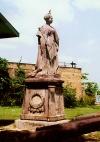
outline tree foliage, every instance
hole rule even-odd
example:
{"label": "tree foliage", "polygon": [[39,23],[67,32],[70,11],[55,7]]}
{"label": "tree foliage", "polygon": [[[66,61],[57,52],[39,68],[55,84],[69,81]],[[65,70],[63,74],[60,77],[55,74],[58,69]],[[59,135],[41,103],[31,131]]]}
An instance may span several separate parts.
{"label": "tree foliage", "polygon": [[0,57],[0,93],[4,92],[9,89],[10,84],[9,83],[10,81],[9,80],[10,78],[8,72],[8,61],[7,60]]}
{"label": "tree foliage", "polygon": [[95,98],[96,96],[94,95],[98,94],[99,90],[98,84],[94,82],[91,82],[89,81],[87,76],[89,75],[87,73],[83,73],[82,77],[83,81],[84,89],[85,94],[84,94],[79,103],[81,105],[85,105],[83,106],[90,105],[94,105],[95,103]]}
{"label": "tree foliage", "polygon": [[95,96],[96,95],[98,90],[98,86],[97,83],[91,82],[87,82],[85,85],[85,91],[86,95],[91,96]]}
{"label": "tree foliage", "polygon": [[97,93],[97,95],[100,95],[100,90],[98,90]]}
{"label": "tree foliage", "polygon": [[21,68],[20,63],[17,64],[17,68],[15,72],[15,76],[12,78],[9,77],[8,68],[8,61],[6,59],[0,58],[0,105],[21,105],[22,103],[22,101],[24,93],[24,87],[25,73],[24,69]]}
{"label": "tree foliage", "polygon": [[83,73],[82,76],[82,80],[88,80],[88,76],[87,78],[88,74],[87,73]]}
{"label": "tree foliage", "polygon": [[25,78],[25,73],[24,69],[20,66],[20,63],[17,64],[17,69],[16,69],[14,78],[11,79],[11,89],[10,94],[12,97],[13,98],[14,98],[12,102],[12,105],[21,105],[22,103],[24,92],[25,82],[24,84]]}

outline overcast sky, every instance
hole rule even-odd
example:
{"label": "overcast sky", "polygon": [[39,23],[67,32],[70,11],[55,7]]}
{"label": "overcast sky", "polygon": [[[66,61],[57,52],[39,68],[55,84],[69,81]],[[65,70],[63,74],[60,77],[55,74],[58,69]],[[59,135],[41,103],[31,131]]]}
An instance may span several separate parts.
{"label": "overcast sky", "polygon": [[0,57],[8,59],[8,61],[12,61],[17,62],[21,59],[19,58],[22,57],[22,62],[29,63],[34,63],[36,62],[37,52],[37,39],[36,35],[38,27],[42,26],[45,23],[43,19],[44,15],[51,9],[52,10],[52,14],[54,21],[52,25],[53,26],[54,26],[57,31],[59,35],[60,40],[59,57],[59,62],[64,62],[69,63],[73,61],[77,64],[77,67],[81,67],[82,68],[82,72],[89,73],[89,79],[90,81],[94,81],[100,83],[100,0],[27,0],[0,0],[0,11],[9,21],[17,30],[20,34],[20,38],[2,39],[0,41]]}

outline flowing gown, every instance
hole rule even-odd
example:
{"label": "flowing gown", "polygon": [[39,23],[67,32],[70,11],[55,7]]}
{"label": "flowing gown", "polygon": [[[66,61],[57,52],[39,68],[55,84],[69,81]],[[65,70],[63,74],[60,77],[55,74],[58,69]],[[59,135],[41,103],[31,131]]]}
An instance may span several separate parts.
{"label": "flowing gown", "polygon": [[39,28],[37,35],[38,39],[38,54],[37,58],[36,67],[37,70],[41,70],[42,71],[38,74],[44,74],[49,75],[56,74],[58,67],[58,56],[59,40],[58,35],[55,29],[49,25],[46,24],[44,25],[43,26]]}

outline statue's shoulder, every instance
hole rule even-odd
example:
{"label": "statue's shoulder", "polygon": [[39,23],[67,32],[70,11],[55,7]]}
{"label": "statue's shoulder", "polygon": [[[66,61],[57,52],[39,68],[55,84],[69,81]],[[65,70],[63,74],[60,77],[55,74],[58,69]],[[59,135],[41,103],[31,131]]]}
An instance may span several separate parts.
{"label": "statue's shoulder", "polygon": [[37,29],[39,30],[37,31],[41,31],[45,29],[46,27],[47,26],[43,25]]}
{"label": "statue's shoulder", "polygon": [[56,31],[56,29],[52,26],[50,24],[51,29],[54,31]]}

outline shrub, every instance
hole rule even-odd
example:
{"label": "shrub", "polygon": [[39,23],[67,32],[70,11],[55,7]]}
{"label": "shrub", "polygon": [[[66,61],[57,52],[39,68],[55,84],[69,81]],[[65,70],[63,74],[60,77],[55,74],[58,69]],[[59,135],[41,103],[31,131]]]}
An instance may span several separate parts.
{"label": "shrub", "polygon": [[95,104],[95,96],[91,96],[85,95],[84,97],[79,100],[78,105],[81,106],[90,106]]}
{"label": "shrub", "polygon": [[65,86],[67,87],[64,87],[63,91],[64,99],[64,106],[68,108],[77,106],[76,95],[76,90],[74,89],[69,85]]}

